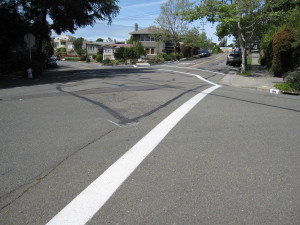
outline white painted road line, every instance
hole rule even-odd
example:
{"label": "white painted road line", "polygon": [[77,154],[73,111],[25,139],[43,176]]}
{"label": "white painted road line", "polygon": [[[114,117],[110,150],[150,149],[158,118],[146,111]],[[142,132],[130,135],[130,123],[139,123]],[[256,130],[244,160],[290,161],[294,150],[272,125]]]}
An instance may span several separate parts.
{"label": "white painted road line", "polygon": [[164,67],[171,67],[175,68],[188,69],[196,70],[206,72],[218,74],[222,75],[226,75],[226,74],[218,72],[208,70],[196,68],[188,67],[183,67],[168,65],[164,65]]}
{"label": "white painted road line", "polygon": [[217,86],[221,87],[221,85],[219,85],[208,80],[198,75],[190,73],[177,71],[162,69],[156,69],[158,70],[170,72],[180,73],[182,74],[191,75],[196,77],[201,80],[206,82],[215,86]]}
{"label": "white painted road line", "polygon": [[222,86],[215,84],[213,86],[196,95],[182,105],[161,122],[112,165],[64,208],[53,218],[46,225],[84,225],[92,218],[121,185],[140,164],[155,148],[186,114],[200,102],[205,96]]}

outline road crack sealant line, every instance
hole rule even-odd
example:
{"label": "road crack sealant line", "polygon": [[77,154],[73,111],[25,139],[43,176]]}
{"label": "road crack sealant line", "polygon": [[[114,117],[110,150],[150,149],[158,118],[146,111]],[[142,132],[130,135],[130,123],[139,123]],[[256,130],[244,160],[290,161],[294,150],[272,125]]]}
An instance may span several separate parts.
{"label": "road crack sealant line", "polygon": [[212,86],[197,94],[179,107],[161,122],[146,135],[114,163],[102,174],[95,180],[56,215],[46,225],[84,225],[97,213],[106,202],[132,173],[142,162],[156,147],[187,113],[191,110],[203,99],[209,94],[221,86],[205,79],[198,75],[194,74],[168,70],[158,69],[164,71],[192,75],[214,86]]}

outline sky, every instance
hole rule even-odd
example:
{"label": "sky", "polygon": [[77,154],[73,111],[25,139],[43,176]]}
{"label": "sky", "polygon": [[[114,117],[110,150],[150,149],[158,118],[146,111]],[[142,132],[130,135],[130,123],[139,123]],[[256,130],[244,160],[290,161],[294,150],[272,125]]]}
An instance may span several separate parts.
{"label": "sky", "polygon": [[[107,25],[107,21],[100,21],[96,23],[92,26],[88,26],[83,28],[78,28],[74,34],[70,33],[65,33],[63,34],[71,35],[78,38],[82,37],[87,40],[92,41],[96,41],[96,39],[101,38],[105,41],[109,37],[114,40],[120,41],[124,41],[129,39],[130,35],[129,33],[134,31],[134,26],[137,22],[139,29],[145,28],[155,24],[155,20],[160,14],[160,9],[163,4],[167,2],[167,0],[152,0],[154,1],[146,0],[119,0],[118,4],[120,8],[120,11],[117,17],[113,18],[113,21],[111,25]],[[206,23],[206,25],[204,26],[207,37],[212,38],[212,42],[219,43],[218,38],[214,33],[216,32],[215,26],[210,23]],[[204,22],[199,20],[194,22],[190,24],[190,27],[195,27],[199,28],[199,30],[203,28],[200,22]]]}

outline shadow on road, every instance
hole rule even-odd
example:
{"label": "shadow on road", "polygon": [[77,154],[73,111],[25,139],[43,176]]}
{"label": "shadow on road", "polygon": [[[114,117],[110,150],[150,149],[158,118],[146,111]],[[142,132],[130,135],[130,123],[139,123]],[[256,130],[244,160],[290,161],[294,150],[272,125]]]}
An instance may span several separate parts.
{"label": "shadow on road", "polygon": [[65,66],[59,66],[59,69],[49,69],[45,71],[40,77],[32,79],[24,78],[24,73],[20,72],[13,74],[8,75],[0,76],[0,89],[3,89],[17,87],[31,86],[44,84],[73,82],[99,78],[102,79],[115,77],[126,76],[136,73],[149,73],[153,72],[153,70],[146,68],[118,67],[107,67],[96,69],[92,69],[72,70],[71,67]]}

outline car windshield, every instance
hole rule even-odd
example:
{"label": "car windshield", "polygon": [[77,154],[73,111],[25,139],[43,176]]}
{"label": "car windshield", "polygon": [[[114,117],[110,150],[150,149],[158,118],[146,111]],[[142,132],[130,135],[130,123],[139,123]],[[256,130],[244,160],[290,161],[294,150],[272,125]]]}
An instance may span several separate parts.
{"label": "car windshield", "polygon": [[232,53],[228,56],[239,57],[241,55],[238,53]]}

